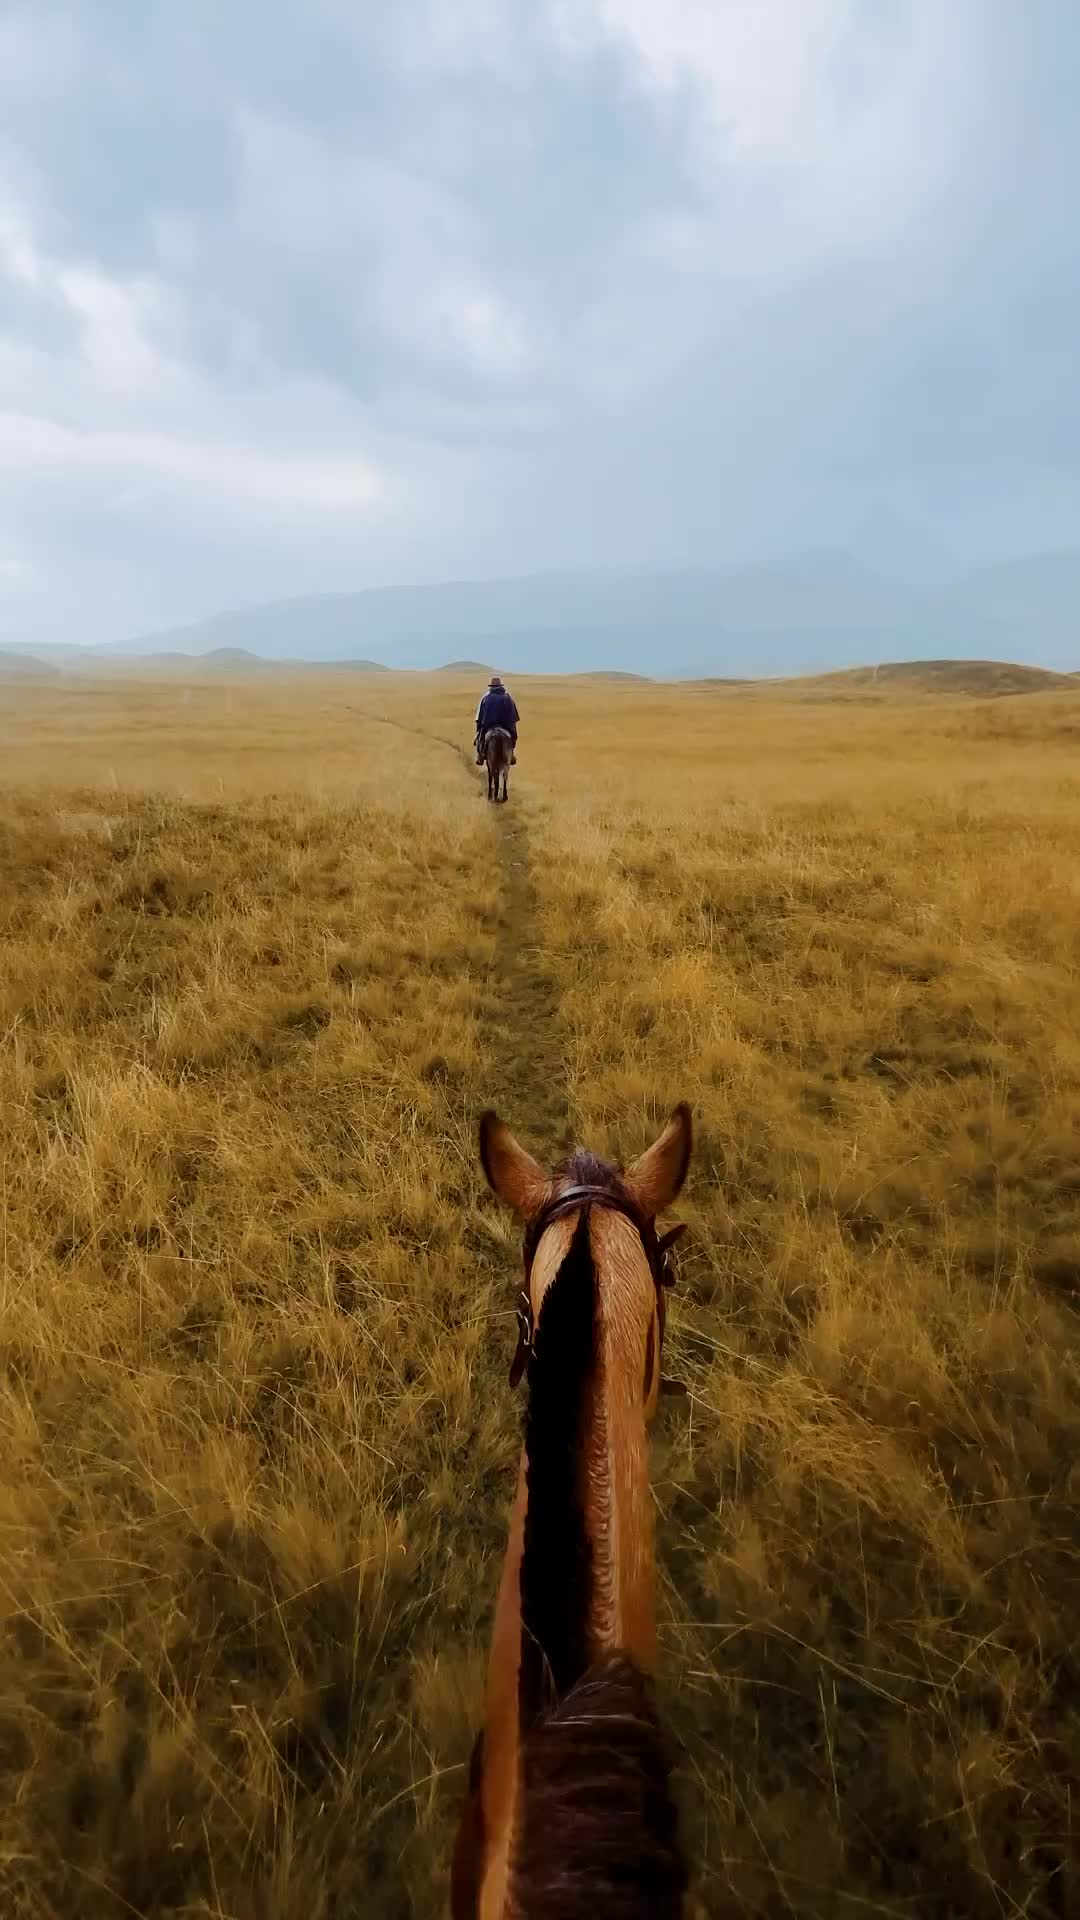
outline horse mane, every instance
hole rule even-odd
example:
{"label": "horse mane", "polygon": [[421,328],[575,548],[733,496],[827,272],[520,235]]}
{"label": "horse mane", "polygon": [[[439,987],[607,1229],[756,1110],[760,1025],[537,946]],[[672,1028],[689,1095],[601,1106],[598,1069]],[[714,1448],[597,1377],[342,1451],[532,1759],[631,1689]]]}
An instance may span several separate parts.
{"label": "horse mane", "polygon": [[527,1497],[520,1581],[522,1640],[519,1680],[519,1706],[522,1728],[527,1731],[546,1705],[561,1698],[584,1674],[590,1663],[589,1629],[593,1589],[593,1559],[584,1510],[584,1439],[596,1368],[596,1276],[591,1252],[588,1209],[582,1210],[568,1251],[546,1294],[536,1328],[529,1372],[525,1438]]}
{"label": "horse mane", "polygon": [[[564,1260],[545,1295],[534,1338],[525,1436],[527,1495],[520,1589],[522,1627],[519,1687],[522,1799],[512,1870],[516,1911],[534,1920],[679,1920],[687,1880],[661,1734],[645,1676],[629,1654],[619,1650],[594,1660],[590,1639],[594,1562],[584,1507],[584,1440],[595,1382],[597,1281],[585,1207]],[[592,1156],[576,1155],[559,1172],[587,1184],[618,1184],[617,1172]]]}
{"label": "horse mane", "polygon": [[595,1664],[553,1709],[538,1721],[525,1740],[522,1755],[522,1811],[512,1869],[516,1910],[529,1920],[680,1920],[688,1876],[678,1837],[678,1816],[670,1790],[663,1741],[645,1677],[627,1652],[615,1652]]}

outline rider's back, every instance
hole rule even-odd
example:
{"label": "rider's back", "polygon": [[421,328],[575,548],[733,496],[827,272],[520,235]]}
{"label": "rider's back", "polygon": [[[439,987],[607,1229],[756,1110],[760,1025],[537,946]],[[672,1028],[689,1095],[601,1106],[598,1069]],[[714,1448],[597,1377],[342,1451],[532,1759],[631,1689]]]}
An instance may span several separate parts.
{"label": "rider's back", "polygon": [[489,690],[484,697],[481,708],[480,724],[485,731],[498,727],[510,731],[517,722],[517,710],[513,699],[505,689]]}

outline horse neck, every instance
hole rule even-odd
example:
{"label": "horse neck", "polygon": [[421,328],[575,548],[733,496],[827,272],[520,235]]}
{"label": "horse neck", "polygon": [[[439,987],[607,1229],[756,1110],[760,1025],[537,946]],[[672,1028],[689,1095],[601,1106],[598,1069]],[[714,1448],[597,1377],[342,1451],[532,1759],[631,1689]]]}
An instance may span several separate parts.
{"label": "horse neck", "polygon": [[506,1843],[493,1877],[489,1912],[515,1920],[586,1920],[616,1910],[628,1920],[679,1920],[686,1880],[663,1747],[646,1680],[654,1655],[652,1516],[646,1461],[646,1367],[656,1308],[652,1279],[636,1234],[623,1218],[598,1213],[577,1220],[567,1252],[542,1297],[531,1364],[523,1479],[524,1517],[520,1580],[520,1657],[517,1698],[518,1763]]}
{"label": "horse neck", "polygon": [[522,1641],[520,1699],[523,1727],[576,1683],[599,1657],[619,1649],[651,1668],[655,1643],[652,1526],[645,1415],[646,1361],[655,1307],[653,1284],[637,1235],[625,1219],[598,1209],[578,1216],[566,1252],[540,1301],[530,1379],[525,1444],[527,1489],[521,1580]]}

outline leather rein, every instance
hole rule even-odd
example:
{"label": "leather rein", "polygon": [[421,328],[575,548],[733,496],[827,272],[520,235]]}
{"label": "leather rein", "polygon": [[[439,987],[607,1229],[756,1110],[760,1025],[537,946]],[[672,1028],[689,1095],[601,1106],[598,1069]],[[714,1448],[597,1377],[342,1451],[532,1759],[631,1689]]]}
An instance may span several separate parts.
{"label": "leather rein", "polygon": [[[640,1211],[628,1194],[606,1187],[583,1184],[569,1187],[552,1199],[528,1226],[524,1240],[524,1284],[519,1293],[517,1309],[518,1340],[508,1382],[513,1390],[519,1383],[533,1352],[535,1331],[531,1294],[531,1276],[535,1256],[543,1235],[554,1222],[578,1210],[593,1206],[601,1206],[626,1218],[637,1232],[648,1262],[656,1291],[660,1349],[662,1353],[665,1319],[665,1291],[675,1283],[669,1256],[673,1245],[687,1229],[685,1221],[658,1237],[653,1222]],[[661,1381],[666,1391],[684,1391],[677,1382]]]}

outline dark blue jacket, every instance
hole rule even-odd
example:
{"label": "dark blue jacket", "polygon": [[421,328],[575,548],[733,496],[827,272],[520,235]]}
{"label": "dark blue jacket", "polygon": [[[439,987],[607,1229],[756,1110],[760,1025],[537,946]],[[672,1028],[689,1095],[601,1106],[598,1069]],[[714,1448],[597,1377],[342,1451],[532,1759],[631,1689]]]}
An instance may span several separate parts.
{"label": "dark blue jacket", "polygon": [[512,734],[517,727],[519,716],[515,702],[505,689],[488,691],[482,698],[477,715],[477,732],[485,732],[495,728],[503,728]]}

